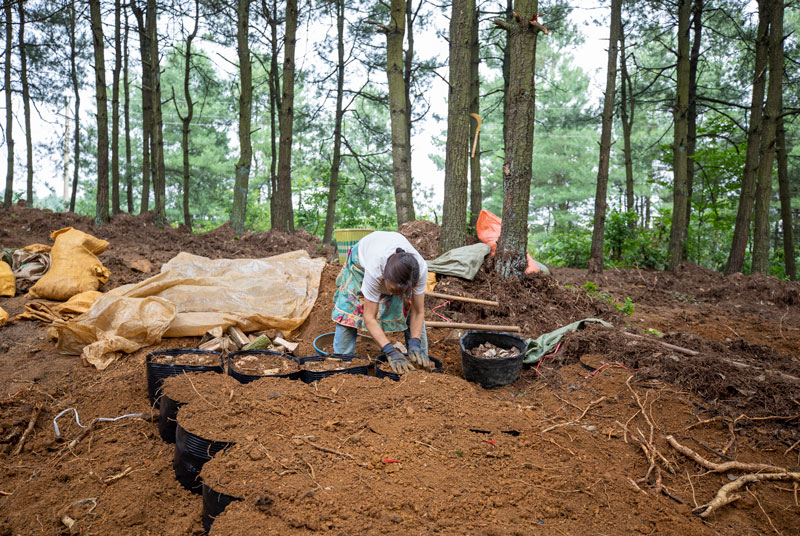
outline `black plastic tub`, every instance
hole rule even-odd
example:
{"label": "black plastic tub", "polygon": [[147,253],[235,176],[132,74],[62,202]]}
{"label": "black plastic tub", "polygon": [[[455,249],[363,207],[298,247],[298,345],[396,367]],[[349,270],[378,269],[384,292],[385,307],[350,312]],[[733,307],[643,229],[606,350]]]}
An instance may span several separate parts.
{"label": "black plastic tub", "polygon": [[[147,355],[146,360],[146,373],[149,399],[151,406],[158,407],[163,381],[168,377],[191,372],[207,372],[211,371],[221,373],[223,372],[223,358],[221,354],[217,352],[197,349],[185,348],[180,349],[172,349],[155,351]],[[220,364],[211,366],[205,365],[193,365],[165,364],[152,362],[153,357],[168,355],[169,356],[196,355],[198,354],[215,356]]]}
{"label": "black plastic tub", "polygon": [[204,529],[208,534],[215,519],[224,512],[225,508],[231,503],[235,501],[241,501],[241,498],[215,491],[215,490],[204,482],[202,485],[202,524]]}
{"label": "black plastic tub", "polygon": [[264,377],[270,377],[285,378],[293,380],[300,379],[301,371],[299,370],[291,373],[270,375],[250,374],[235,370],[233,366],[233,359],[240,356],[252,355],[271,356],[289,360],[299,365],[298,360],[292,356],[278,352],[267,350],[255,349],[253,350],[238,351],[232,353],[227,356],[227,366],[228,374],[240,382],[244,384],[251,382]]}
{"label": "black plastic tub", "polygon": [[301,367],[300,378],[304,383],[310,383],[338,374],[368,375],[370,364],[359,366],[355,366],[338,370],[324,371],[313,371],[302,369],[303,365],[310,362],[321,362],[327,359],[337,359],[346,363],[351,362],[355,358],[364,359],[359,356],[336,354],[331,354],[327,356],[317,356],[317,355],[298,358]]}
{"label": "black plastic tub", "polygon": [[233,445],[233,443],[208,440],[186,431],[178,424],[176,430],[175,452],[173,466],[176,478],[184,488],[194,493],[200,494],[202,490],[202,483],[198,477],[204,464],[219,452]]}
{"label": "black plastic tub", "polygon": [[[478,331],[469,331],[460,338],[460,345],[462,360],[462,374],[466,380],[479,383],[483,388],[490,389],[500,387],[513,383],[517,379],[521,369],[527,345],[524,339],[520,336],[504,332]],[[503,358],[482,358],[471,355],[468,350],[487,342],[504,349],[518,349],[518,354]]]}
{"label": "black plastic tub", "polygon": [[175,443],[176,439],[177,417],[178,409],[185,404],[171,399],[167,395],[162,395],[160,401],[158,430],[162,440],[168,443]]}
{"label": "black plastic tub", "polygon": [[[402,375],[392,372],[381,370],[381,367],[376,364],[375,369],[375,377],[380,378],[386,378],[399,381]],[[437,359],[431,356],[428,357],[434,365],[434,368],[427,371],[433,373],[443,373],[443,363]],[[385,364],[389,362],[385,354],[382,354],[377,357],[377,362]],[[417,369],[420,370],[425,370],[427,369]]]}

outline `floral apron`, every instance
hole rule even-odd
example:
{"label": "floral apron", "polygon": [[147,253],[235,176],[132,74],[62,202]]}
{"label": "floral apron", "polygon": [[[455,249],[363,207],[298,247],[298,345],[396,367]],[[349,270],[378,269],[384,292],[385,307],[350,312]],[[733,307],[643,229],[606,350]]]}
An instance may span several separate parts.
{"label": "floral apron", "polygon": [[[336,280],[337,290],[334,296],[334,305],[332,313],[332,320],[336,323],[363,331],[367,329],[363,320],[364,298],[361,289],[365,270],[358,264],[358,243],[349,250],[345,264]],[[411,305],[411,293],[397,296],[381,294],[378,306],[377,320],[384,333],[404,331],[408,328],[407,320]]]}

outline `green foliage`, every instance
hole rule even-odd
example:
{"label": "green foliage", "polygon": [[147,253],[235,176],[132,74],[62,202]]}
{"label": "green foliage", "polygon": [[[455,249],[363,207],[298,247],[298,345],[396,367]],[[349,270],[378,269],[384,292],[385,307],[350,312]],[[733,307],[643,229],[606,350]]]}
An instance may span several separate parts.
{"label": "green foliage", "polygon": [[633,315],[635,307],[634,301],[630,297],[626,297],[621,304],[607,293],[600,293],[599,288],[593,281],[587,281],[583,286],[584,289],[590,297],[599,299],[607,303],[615,308],[625,316],[629,316]]}

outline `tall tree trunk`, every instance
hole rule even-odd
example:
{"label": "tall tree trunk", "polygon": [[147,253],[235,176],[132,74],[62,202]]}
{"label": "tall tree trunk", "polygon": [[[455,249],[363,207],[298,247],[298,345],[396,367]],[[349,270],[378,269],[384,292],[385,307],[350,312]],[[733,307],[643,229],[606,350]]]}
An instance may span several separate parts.
{"label": "tall tree trunk", "polygon": [[198,31],[199,21],[199,0],[195,0],[195,18],[193,31],[187,37],[184,58],[184,95],[187,106],[187,112],[185,116],[181,116],[182,124],[182,145],[183,167],[183,207],[184,223],[189,230],[192,230],[191,216],[189,206],[190,182],[189,141],[190,124],[193,118],[193,112],[194,106],[191,95],[190,84],[191,45]]}
{"label": "tall tree trunk", "polygon": [[505,148],[505,161],[503,167],[503,207],[501,233],[497,244],[495,270],[503,277],[523,277],[526,267],[528,219],[532,164],[535,105],[535,83],[534,72],[538,29],[528,21],[534,19],[538,10],[538,0],[516,0],[514,10],[520,17],[509,20],[495,20],[495,24],[507,30],[510,58],[507,109],[508,138]]}
{"label": "tall tree trunk", "polygon": [[675,271],[683,258],[688,220],[687,216],[688,180],[688,126],[689,104],[689,73],[690,69],[689,52],[690,0],[678,0],[678,17],[676,95],[674,110],[674,131],[673,152],[674,156],[673,203],[673,210],[668,252],[669,269]]}
{"label": "tall tree trunk", "polygon": [[115,28],[115,34],[114,38],[115,48],[115,56],[113,70],[112,93],[112,116],[111,139],[111,158],[112,214],[120,214],[120,193],[119,144],[119,89],[121,65],[121,5],[120,0],[115,0],[115,10],[114,14]]}
{"label": "tall tree trunk", "polygon": [[[621,122],[623,130],[624,155],[624,159],[626,179],[626,211],[634,210],[634,181],[632,165],[632,154],[631,139],[632,125],[634,120],[635,106],[635,99],[631,80],[627,68],[627,60],[625,48],[625,37],[624,30],[620,31],[620,60],[621,78],[620,82],[621,98],[620,110],[621,114]],[[635,227],[635,221],[631,223]]]}
{"label": "tall tree trunk", "polygon": [[[413,23],[414,19],[413,14],[413,0],[407,0],[405,8],[406,16],[406,27],[407,41],[408,45],[405,51],[404,60],[404,70],[403,75],[406,104],[405,111],[405,123],[409,142],[408,159],[408,164],[410,171],[412,168],[411,134],[412,120],[411,122],[412,114],[411,89],[413,73],[414,43]],[[420,0],[419,7],[424,3]]]}
{"label": "tall tree trunk", "polygon": [[602,122],[599,159],[594,210],[593,230],[589,263],[588,268],[590,273],[601,273],[603,269],[603,253],[605,222],[607,203],[607,188],[609,172],[609,166],[615,95],[616,74],[618,57],[618,43],[621,36],[621,0],[611,0],[610,32],[607,65],[607,77]]}
{"label": "tall tree trunk", "polygon": [[150,140],[152,132],[153,115],[152,102],[152,71],[149,38],[144,18],[144,10],[138,7],[135,0],[131,0],[130,5],[133,13],[137,20],[142,66],[142,81],[141,85],[142,103],[142,131],[143,135],[142,144],[142,193],[140,209],[140,213],[146,213],[149,209],[151,174]]}
{"label": "tall tree trunk", "polygon": [[269,73],[269,96],[270,118],[270,144],[271,148],[270,157],[270,213],[271,225],[274,226],[275,216],[275,193],[277,189],[277,163],[278,153],[276,144],[277,132],[276,120],[281,104],[279,89],[280,85],[280,76],[277,62],[279,45],[277,34],[277,0],[273,0],[271,12],[266,0],[262,0],[262,7],[271,31],[270,40],[270,53],[271,57]]}
{"label": "tall tree trunk", "polygon": [[129,96],[130,96],[128,62],[129,57],[128,40],[129,30],[127,8],[124,11],[125,17],[123,68],[124,108],[125,148],[126,146],[125,169],[126,195],[128,213],[133,213],[133,201],[131,163],[130,115]]}
{"label": "tall tree trunk", "polygon": [[783,58],[783,0],[773,0],[771,10],[768,59],[769,69],[768,87],[763,122],[763,132],[760,145],[760,156],[755,199],[752,273],[769,273],[769,257],[770,247],[769,236],[773,170],[777,124],[781,113],[782,95],[782,81],[784,69]]}
{"label": "tall tree trunk", "polygon": [[95,86],[96,94],[98,139],[97,144],[97,190],[95,224],[99,226],[109,221],[109,203],[108,195],[109,165],[108,118],[104,52],[104,42],[102,26],[102,18],[100,6],[100,0],[90,0],[90,12],[95,65]]}
{"label": "tall tree trunk", "polygon": [[280,131],[277,188],[275,194],[275,212],[273,220],[273,227],[279,230],[287,232],[294,230],[292,199],[291,166],[291,154],[292,148],[295,63],[296,30],[298,13],[297,8],[297,0],[287,0],[285,31],[282,93],[279,120]]}
{"label": "tall tree trunk", "polygon": [[448,120],[446,148],[444,197],[440,246],[440,254],[466,244],[466,222],[469,151],[469,141],[470,118],[469,113],[471,86],[470,71],[470,45],[475,8],[475,0],[466,0],[452,3],[449,33],[449,65]]}
{"label": "tall tree trunk", "polygon": [[[502,65],[503,81],[503,142],[504,152],[508,142],[508,132],[510,126],[508,122],[509,112],[508,108],[510,99],[509,94],[510,70],[511,61],[509,41],[510,35],[506,31],[506,39],[505,46],[503,50],[503,61]],[[513,0],[506,0],[506,20],[512,20],[514,11],[513,4]]]}
{"label": "tall tree trunk", "polygon": [[166,224],[165,197],[166,192],[165,181],[165,167],[163,145],[163,124],[161,102],[161,93],[159,63],[159,56],[156,0],[147,0],[147,29],[150,58],[152,92],[151,90],[152,110],[152,132],[150,138],[152,161],[153,190],[154,194],[154,206],[153,223],[160,228]]}
{"label": "tall tree trunk", "polygon": [[763,120],[762,113],[766,83],[770,17],[769,0],[758,0],[759,19],[755,47],[755,58],[750,111],[750,123],[748,128],[747,147],[740,195],[732,242],[725,273],[730,274],[742,271],[746,252],[754,201],[757,174],[759,166],[759,151]]}
{"label": "tall tree trunk", "polygon": [[238,0],[237,9],[237,46],[240,75],[239,118],[239,136],[240,154],[235,170],[235,180],[232,211],[231,216],[231,225],[236,233],[242,233],[244,229],[244,223],[246,212],[249,177],[252,158],[252,149],[250,133],[251,127],[252,91],[252,82],[250,52],[248,38],[250,0]]}
{"label": "tall tree trunk", "polygon": [[13,115],[12,102],[11,71],[11,60],[13,44],[13,35],[12,14],[13,3],[7,0],[4,7],[6,22],[6,26],[5,30],[6,42],[4,64],[4,77],[5,93],[6,115],[6,123],[5,138],[7,150],[7,169],[6,184],[3,207],[8,208],[12,205],[13,197],[14,167]]}
{"label": "tall tree trunk", "polygon": [[[479,28],[479,12],[476,8],[474,14],[470,39],[470,114],[480,114],[480,84],[479,69],[480,65]],[[470,157],[470,203],[469,234],[474,236],[476,232],[476,224],[482,205],[482,189],[480,159],[480,142],[479,137],[475,143],[474,157]],[[478,121],[470,121],[471,129],[469,138],[473,138],[477,135]]]}
{"label": "tall tree trunk", "polygon": [[778,169],[779,196],[781,211],[781,218],[783,230],[783,238],[785,273],[788,278],[793,281],[797,279],[794,245],[794,240],[790,188],[788,175],[787,156],[783,118],[779,116],[776,135],[776,154]]}
{"label": "tall tree trunk", "polygon": [[[692,17],[693,35],[689,63],[689,89],[687,143],[688,154],[687,165],[687,182],[686,215],[685,220],[686,228],[683,233],[683,237],[688,237],[688,233],[691,216],[691,212],[695,165],[694,157],[696,148],[697,128],[697,71],[699,62],[702,24],[703,0],[694,0],[692,7]],[[685,250],[681,258],[685,258]]]}
{"label": "tall tree trunk", "polygon": [[397,219],[398,226],[415,219],[412,191],[412,184],[410,164],[410,141],[408,137],[406,92],[403,75],[403,43],[405,31],[405,0],[391,0],[390,12],[391,20],[386,28],[387,38],[387,75],[389,91],[392,149],[393,173]]}
{"label": "tall tree trunk", "polygon": [[64,99],[64,142],[62,159],[63,163],[63,200],[64,206],[67,206],[69,199],[69,121],[69,98],[65,96]]}
{"label": "tall tree trunk", "polygon": [[26,136],[26,165],[27,171],[26,194],[26,201],[29,207],[33,205],[33,154],[32,141],[30,104],[30,97],[27,67],[27,55],[25,37],[24,33],[25,27],[25,17],[24,2],[20,1],[18,5],[20,21],[19,30],[19,42],[21,66],[21,78]]}
{"label": "tall tree trunk", "polygon": [[80,101],[79,82],[76,63],[77,52],[76,43],[77,22],[74,2],[69,3],[70,39],[70,74],[75,101],[74,122],[74,148],[73,179],[72,188],[69,206],[69,212],[75,212],[76,198],[78,186],[80,163]]}
{"label": "tall tree trunk", "polygon": [[339,174],[341,159],[341,140],[343,109],[343,92],[345,64],[344,47],[344,21],[345,7],[344,0],[335,0],[337,23],[337,87],[333,145],[333,154],[331,166],[327,208],[325,226],[323,238],[323,244],[331,243],[335,219],[335,210],[338,193],[339,181]]}

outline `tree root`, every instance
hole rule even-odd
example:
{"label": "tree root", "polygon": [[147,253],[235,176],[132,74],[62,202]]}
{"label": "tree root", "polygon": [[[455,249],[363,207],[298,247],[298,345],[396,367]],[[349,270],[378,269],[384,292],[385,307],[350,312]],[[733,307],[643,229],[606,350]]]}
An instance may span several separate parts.
{"label": "tree root", "polygon": [[800,472],[783,472],[781,473],[752,473],[743,475],[736,480],[721,487],[714,498],[708,503],[693,510],[694,514],[702,518],[707,518],[716,510],[741,498],[742,496],[735,493],[747,484],[756,483],[762,481],[787,481],[800,482]]}
{"label": "tree root", "polygon": [[42,405],[38,405],[33,408],[30,420],[26,429],[22,434],[16,447],[12,454],[12,455],[16,456],[20,454],[27,438],[30,434],[34,428],[42,409]]}
{"label": "tree root", "polygon": [[670,434],[666,439],[671,446],[686,456],[690,458],[705,468],[712,472],[725,472],[733,470],[737,470],[754,472],[763,471],[769,471],[775,473],[786,473],[788,469],[772,465],[756,463],[748,463],[736,461],[732,461],[721,463],[715,463],[707,460],[691,449],[681,444]]}

